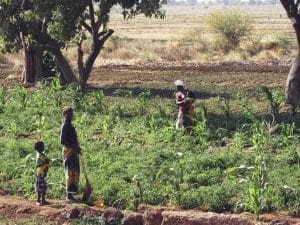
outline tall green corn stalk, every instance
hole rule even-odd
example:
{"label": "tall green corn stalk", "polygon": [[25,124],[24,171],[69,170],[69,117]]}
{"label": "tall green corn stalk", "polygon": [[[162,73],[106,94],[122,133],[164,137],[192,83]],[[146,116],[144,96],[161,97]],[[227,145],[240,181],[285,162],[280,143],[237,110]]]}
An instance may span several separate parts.
{"label": "tall green corn stalk", "polygon": [[208,146],[209,145],[208,140],[209,134],[209,130],[207,126],[207,109],[206,107],[202,105],[200,109],[200,112],[196,114],[196,125],[194,128],[194,132],[196,136],[198,143],[201,147],[202,150],[206,149]]}
{"label": "tall green corn stalk", "polygon": [[[157,174],[156,175],[156,179],[158,179],[163,182],[166,188],[167,194],[169,195],[171,202],[172,202],[178,205],[182,205],[182,195],[184,190],[185,192],[184,177],[185,169],[184,162],[185,164],[184,157],[184,156],[182,152],[177,152],[176,154],[168,156],[165,157],[169,158],[165,161],[168,162],[165,166],[161,166]],[[169,166],[174,165],[171,167]]]}
{"label": "tall green corn stalk", "polygon": [[36,105],[40,112],[44,109],[45,104],[45,100],[44,95],[45,95],[42,91],[39,90],[35,91],[35,92],[33,96],[33,101]]}
{"label": "tall green corn stalk", "polygon": [[27,107],[28,101],[28,91],[23,87],[19,85],[17,85],[14,90],[15,90],[16,97],[18,100],[20,104],[21,109],[23,109],[23,110]]}
{"label": "tall green corn stalk", "polygon": [[113,118],[109,115],[110,116],[105,116],[104,121],[103,119],[102,127],[103,133],[104,135],[108,135],[109,137],[113,124]]}
{"label": "tall green corn stalk", "polygon": [[150,102],[149,103],[149,99],[151,92],[150,94],[150,90],[146,90],[142,92],[139,95],[139,99],[138,103],[139,109],[139,115],[145,115]]}
{"label": "tall green corn stalk", "polygon": [[268,135],[265,129],[263,122],[256,121],[251,127],[253,132],[252,139],[253,146],[255,150],[254,170],[249,181],[250,185],[248,189],[248,195],[247,208],[252,211],[255,215],[257,220],[258,220],[261,211],[265,203],[265,193],[267,189],[267,176],[268,172],[267,165],[267,160],[265,154],[263,150],[266,145],[268,141]]}
{"label": "tall green corn stalk", "polygon": [[45,116],[42,116],[44,115],[40,112],[41,113],[38,113],[36,117],[37,129],[40,137],[38,138],[42,139],[43,138],[43,134],[45,123]]}
{"label": "tall green corn stalk", "polygon": [[105,95],[104,95],[103,91],[93,91],[92,94],[91,94],[94,99],[93,106],[92,106],[95,111],[100,112],[104,112],[105,110],[104,99]]}
{"label": "tall green corn stalk", "polygon": [[247,141],[245,141],[247,137],[246,138],[246,134],[241,131],[236,131],[233,136],[233,144],[235,148],[236,149],[242,151],[242,150],[245,145],[245,142]]}
{"label": "tall green corn stalk", "polygon": [[266,97],[271,108],[271,113],[274,117],[275,121],[279,120],[278,119],[280,109],[282,106],[284,102],[284,96],[279,94],[280,93],[276,92],[272,93],[270,89],[266,87],[262,87],[262,90]]}
{"label": "tall green corn stalk", "polygon": [[173,123],[170,123],[169,126],[164,126],[162,129],[163,134],[164,136],[164,140],[168,141],[166,142],[171,142],[171,143],[175,141],[176,139],[176,130]]}
{"label": "tall green corn stalk", "polygon": [[78,110],[82,109],[84,105],[85,101],[84,103],[84,94],[81,90],[77,89],[76,88],[73,92],[72,101],[73,106]]}
{"label": "tall green corn stalk", "polygon": [[62,104],[62,98],[63,94],[62,92],[63,86],[62,86],[59,78],[55,77],[53,79],[52,77],[49,86],[49,92],[51,96],[52,96],[54,101],[54,105],[58,108],[61,108]]}
{"label": "tall green corn stalk", "polygon": [[110,110],[110,114],[114,119],[118,117],[119,118],[120,118],[124,117],[125,113],[124,105],[120,104],[121,103],[117,103],[113,105]]}
{"label": "tall green corn stalk", "polygon": [[280,135],[280,145],[283,147],[287,147],[292,145],[293,143],[293,142],[297,141],[298,137],[294,132],[296,128],[296,127],[295,123],[290,124],[286,124],[282,123],[280,126],[281,130]]}
{"label": "tall green corn stalk", "polygon": [[254,165],[254,170],[251,176],[250,181],[250,185],[248,189],[248,193],[247,208],[252,211],[255,215],[256,216],[256,220],[259,220],[259,216],[262,209],[265,203],[265,197],[264,195],[267,189],[267,165],[265,157],[263,153],[258,151],[256,153]]}
{"label": "tall green corn stalk", "polygon": [[230,120],[231,115],[230,100],[230,96],[228,95],[223,96],[225,97],[219,97],[219,101],[218,99],[219,104],[218,104],[222,112],[224,113],[225,117],[226,128],[227,132],[229,132],[228,127]]}
{"label": "tall green corn stalk", "polygon": [[264,126],[264,122],[255,121],[251,126],[252,133],[252,137],[251,139],[254,149],[258,150],[262,150],[263,148],[266,144],[268,140],[268,135],[266,131]]}

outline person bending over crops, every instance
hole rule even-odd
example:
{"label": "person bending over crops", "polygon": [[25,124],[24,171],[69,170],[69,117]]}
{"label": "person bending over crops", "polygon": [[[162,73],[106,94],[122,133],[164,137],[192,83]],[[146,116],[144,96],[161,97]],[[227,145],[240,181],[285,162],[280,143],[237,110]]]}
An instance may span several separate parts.
{"label": "person bending over crops", "polygon": [[178,113],[178,117],[176,123],[176,129],[184,128],[187,132],[191,132],[192,128],[195,124],[195,117],[194,119],[195,114],[194,110],[194,106],[193,104],[195,100],[195,96],[193,92],[184,88],[184,86],[183,81],[179,80],[175,80],[176,92],[176,103],[178,106],[179,111]]}
{"label": "person bending over crops", "polygon": [[45,199],[46,192],[47,188],[47,182],[46,178],[49,167],[49,159],[45,156],[44,151],[44,143],[41,141],[37,141],[34,146],[36,151],[37,151],[36,162],[36,185],[37,199],[36,204],[40,206],[49,204]]}
{"label": "person bending over crops", "polygon": [[79,146],[79,144],[76,131],[74,127],[71,122],[73,118],[73,110],[70,106],[63,108],[63,113],[64,121],[61,128],[61,136],[60,134],[61,143],[63,146],[63,158],[65,175],[66,183],[66,190],[67,194],[66,201],[71,202],[76,202],[79,201],[72,196],[78,192],[78,186],[80,174],[79,154],[81,154],[81,149]]}

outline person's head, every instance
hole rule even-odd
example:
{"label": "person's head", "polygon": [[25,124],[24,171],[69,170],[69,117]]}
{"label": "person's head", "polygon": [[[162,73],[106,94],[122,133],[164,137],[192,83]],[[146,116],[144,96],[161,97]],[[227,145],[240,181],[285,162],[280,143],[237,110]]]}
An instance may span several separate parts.
{"label": "person's head", "polygon": [[182,80],[177,80],[176,79],[175,84],[177,91],[183,90],[184,89],[184,85]]}
{"label": "person's head", "polygon": [[73,118],[73,109],[69,106],[65,106],[67,107],[64,107],[63,111],[63,115],[64,117],[67,121],[71,121]]}
{"label": "person's head", "polygon": [[37,152],[42,153],[44,150],[44,143],[41,141],[37,141],[34,146],[34,147]]}

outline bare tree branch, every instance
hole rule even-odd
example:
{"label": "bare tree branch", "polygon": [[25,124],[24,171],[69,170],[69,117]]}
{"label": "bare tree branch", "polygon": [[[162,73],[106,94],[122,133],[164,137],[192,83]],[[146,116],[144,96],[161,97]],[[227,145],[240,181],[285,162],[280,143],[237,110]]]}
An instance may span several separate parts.
{"label": "bare tree branch", "polygon": [[84,75],[84,69],[83,60],[83,56],[82,45],[84,37],[83,32],[81,32],[79,42],[78,40],[77,47],[77,53],[78,51],[77,62],[78,70],[80,81],[80,83]]}
{"label": "bare tree branch", "polygon": [[98,19],[97,17],[96,28],[97,34],[102,24],[102,19],[100,11],[98,14],[97,12]]}
{"label": "bare tree branch", "polygon": [[82,25],[91,35],[93,33],[92,29],[87,23],[83,21],[82,24]]}
{"label": "bare tree branch", "polygon": [[107,31],[103,31],[99,33],[98,32],[97,38],[98,36],[98,39],[102,36],[107,33]]}
{"label": "bare tree branch", "polygon": [[92,33],[93,38],[95,38],[95,34],[96,36],[95,32],[96,28],[95,15],[94,6],[92,1],[91,0],[88,6],[89,10],[89,15],[91,23]]}
{"label": "bare tree branch", "polygon": [[103,43],[114,33],[114,30],[113,29],[109,29],[109,30],[105,32],[100,32],[102,33],[104,34],[98,39]]}

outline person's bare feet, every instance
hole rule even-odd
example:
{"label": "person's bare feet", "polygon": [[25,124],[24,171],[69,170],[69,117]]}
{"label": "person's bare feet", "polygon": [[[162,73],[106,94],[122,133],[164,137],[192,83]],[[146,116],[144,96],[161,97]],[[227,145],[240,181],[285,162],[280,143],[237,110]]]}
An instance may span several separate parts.
{"label": "person's bare feet", "polygon": [[66,199],[67,202],[70,203],[77,203],[80,201],[76,199],[72,196],[67,196]]}
{"label": "person's bare feet", "polygon": [[44,200],[40,203],[43,205],[49,205],[50,203],[45,200]]}

